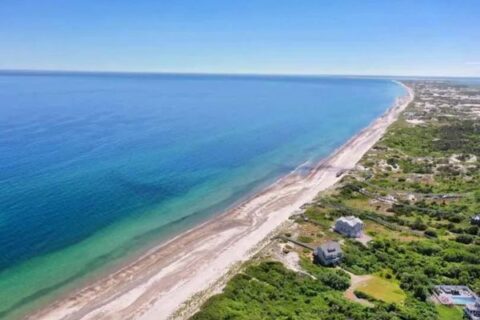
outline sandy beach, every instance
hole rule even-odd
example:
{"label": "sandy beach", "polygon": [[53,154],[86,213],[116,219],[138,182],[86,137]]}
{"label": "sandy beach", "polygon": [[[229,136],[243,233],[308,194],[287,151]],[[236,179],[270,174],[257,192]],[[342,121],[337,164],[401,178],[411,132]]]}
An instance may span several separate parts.
{"label": "sandy beach", "polygon": [[194,228],[151,250],[141,257],[106,277],[95,282],[56,301],[45,308],[29,315],[28,319],[137,319],[154,320],[174,318],[183,319],[191,315],[208,296],[220,290],[228,277],[226,276],[231,268],[247,260],[260,249],[267,239],[294,213],[305,203],[310,202],[319,192],[328,188],[337,182],[341,177],[337,173],[353,168],[361,158],[382,136],[387,128],[413,99],[413,91],[407,88],[408,94],[398,99],[395,104],[382,115],[316,166],[309,174],[292,173],[244,202],[240,205]]}

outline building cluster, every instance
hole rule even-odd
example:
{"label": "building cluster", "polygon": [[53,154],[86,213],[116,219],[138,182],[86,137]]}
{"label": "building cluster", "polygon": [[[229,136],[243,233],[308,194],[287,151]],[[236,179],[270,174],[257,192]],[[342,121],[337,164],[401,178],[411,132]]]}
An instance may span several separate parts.
{"label": "building cluster", "polygon": [[[330,241],[321,245],[314,250],[314,262],[327,266],[332,266],[336,265],[340,263],[343,257],[343,253],[340,244],[336,241]],[[362,236],[364,224],[359,218],[352,216],[348,216],[344,217],[341,217],[335,221],[333,228],[335,231],[347,237],[352,238],[357,238]]]}
{"label": "building cluster", "polygon": [[408,123],[411,121],[416,122],[431,119],[439,116],[444,117],[452,117],[456,116],[465,119],[476,119],[480,118],[480,96],[477,89],[466,86],[460,86],[440,81],[432,81],[428,83],[411,83],[410,85],[414,87],[416,95],[415,96],[414,106],[418,109],[417,112],[408,111],[404,113]]}
{"label": "building cluster", "polygon": [[[442,120],[446,118],[471,120],[480,119],[480,95],[477,88],[473,89],[466,86],[450,84],[439,80],[425,83],[412,83],[416,94],[411,109],[403,114],[408,123],[415,125],[422,125],[428,121],[437,120]],[[440,285],[434,287],[432,298],[442,305],[462,307],[464,311],[464,318],[471,320],[480,320],[480,298],[467,286]],[[340,243],[336,241],[329,241],[317,247],[314,251],[314,262],[327,266],[335,266],[342,262],[343,255]],[[363,233],[364,223],[357,216],[344,216],[337,219],[331,229],[345,237],[361,240],[365,238]],[[449,164],[467,171],[479,161],[475,155],[461,155],[463,159],[455,155],[446,160]],[[453,200],[463,197],[458,194],[410,194],[405,197],[411,202],[425,199],[432,200]],[[414,159],[418,162],[434,168],[438,165],[432,157]],[[374,199],[378,201],[392,204],[398,201],[393,195],[386,195]],[[480,212],[469,219],[472,225],[480,226]],[[385,160],[385,166],[390,165],[389,172],[399,169],[397,164],[388,164]],[[423,179],[424,177],[413,176],[413,179]],[[344,172],[338,172],[339,177]]]}
{"label": "building cluster", "polygon": [[[433,296],[439,303],[449,306],[463,306],[465,318],[471,320],[480,320],[480,299],[469,287],[465,286],[439,285],[434,287]],[[314,251],[314,262],[326,266],[335,266],[339,264],[344,256],[339,242],[335,241],[329,241],[317,247]],[[364,223],[358,218],[354,216],[345,216],[337,219],[334,224],[333,230],[341,234],[346,237],[353,238],[360,238],[363,234]],[[480,225],[480,214],[471,218],[471,223]]]}

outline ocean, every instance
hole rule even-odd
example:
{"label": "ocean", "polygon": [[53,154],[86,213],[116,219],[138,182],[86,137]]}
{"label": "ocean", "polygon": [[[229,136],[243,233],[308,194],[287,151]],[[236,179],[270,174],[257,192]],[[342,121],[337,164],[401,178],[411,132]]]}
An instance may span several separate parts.
{"label": "ocean", "polygon": [[295,169],[307,168],[326,156],[385,111],[405,90],[391,80],[326,77],[189,75],[157,74],[45,73],[8,72],[0,75],[0,318],[15,318],[102,274],[165,240],[218,214]]}

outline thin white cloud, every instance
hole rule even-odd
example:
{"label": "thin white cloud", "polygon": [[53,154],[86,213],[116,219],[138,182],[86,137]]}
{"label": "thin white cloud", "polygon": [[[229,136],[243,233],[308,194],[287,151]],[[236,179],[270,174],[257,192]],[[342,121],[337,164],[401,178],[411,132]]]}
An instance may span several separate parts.
{"label": "thin white cloud", "polygon": [[466,62],[465,64],[470,65],[480,65],[480,61],[474,61],[470,62]]}

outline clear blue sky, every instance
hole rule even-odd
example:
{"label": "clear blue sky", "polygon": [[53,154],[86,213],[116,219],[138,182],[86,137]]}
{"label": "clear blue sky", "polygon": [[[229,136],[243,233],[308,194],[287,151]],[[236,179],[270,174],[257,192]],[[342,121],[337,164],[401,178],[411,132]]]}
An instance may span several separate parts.
{"label": "clear blue sky", "polygon": [[226,0],[222,1],[202,0],[56,0],[0,0],[0,69],[96,70],[115,71],[255,73],[304,74],[363,74],[480,76],[480,0],[350,0],[295,0]]}

